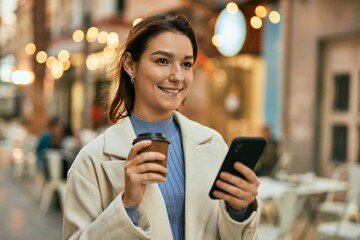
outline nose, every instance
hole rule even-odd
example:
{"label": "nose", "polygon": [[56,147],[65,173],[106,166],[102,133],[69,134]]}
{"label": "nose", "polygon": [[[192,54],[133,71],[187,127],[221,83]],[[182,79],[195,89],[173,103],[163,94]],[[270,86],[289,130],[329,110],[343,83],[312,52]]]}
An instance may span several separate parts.
{"label": "nose", "polygon": [[171,68],[170,77],[170,81],[184,81],[184,75],[182,71],[183,71],[182,66],[181,68],[180,64],[172,64]]}

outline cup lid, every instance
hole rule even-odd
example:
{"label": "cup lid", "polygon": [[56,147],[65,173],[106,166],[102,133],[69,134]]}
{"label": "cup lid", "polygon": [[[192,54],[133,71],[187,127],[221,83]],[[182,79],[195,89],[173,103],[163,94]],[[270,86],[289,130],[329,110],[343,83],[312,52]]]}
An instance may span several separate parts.
{"label": "cup lid", "polygon": [[161,133],[147,132],[149,133],[145,133],[139,134],[137,135],[136,139],[133,140],[133,144],[137,143],[137,142],[145,140],[160,141],[165,141],[169,143],[170,145],[170,142],[168,138],[166,138],[165,134]]}

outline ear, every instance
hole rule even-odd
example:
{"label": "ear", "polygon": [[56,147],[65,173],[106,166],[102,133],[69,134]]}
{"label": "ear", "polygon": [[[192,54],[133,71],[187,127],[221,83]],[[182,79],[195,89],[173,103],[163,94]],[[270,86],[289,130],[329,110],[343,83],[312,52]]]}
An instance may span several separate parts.
{"label": "ear", "polygon": [[129,52],[125,52],[127,53],[124,53],[123,63],[123,67],[125,71],[126,71],[129,76],[133,76],[135,73],[135,65],[134,61],[133,61],[130,53]]}

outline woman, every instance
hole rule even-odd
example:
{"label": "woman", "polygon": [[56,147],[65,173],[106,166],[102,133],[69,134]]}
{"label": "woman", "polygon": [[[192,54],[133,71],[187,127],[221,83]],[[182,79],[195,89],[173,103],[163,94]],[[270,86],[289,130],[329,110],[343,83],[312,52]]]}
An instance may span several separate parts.
{"label": "woman", "polygon": [[[236,165],[236,169],[246,177],[247,181],[227,173],[222,173],[222,180],[216,184],[225,192],[216,192],[215,196],[222,200],[211,200],[207,195],[228,148],[220,134],[213,130],[188,119],[176,111],[186,96],[193,80],[193,65],[196,60],[198,48],[194,32],[189,22],[182,16],[157,15],[145,19],[133,27],[123,47],[119,68],[119,84],[110,108],[109,117],[115,124],[81,150],[68,174],[68,188],[64,214],[64,239],[71,239],[243,239],[255,239],[260,207],[256,199],[259,182],[255,174],[242,164]],[[155,152],[137,153],[142,149],[151,145],[151,141],[142,141],[132,145],[137,133],[150,132],[163,132],[171,141],[168,156],[168,168],[148,161],[155,160],[161,161],[166,158],[163,154]],[[149,184],[143,182],[158,182]],[[162,175],[167,171],[167,176]]]}

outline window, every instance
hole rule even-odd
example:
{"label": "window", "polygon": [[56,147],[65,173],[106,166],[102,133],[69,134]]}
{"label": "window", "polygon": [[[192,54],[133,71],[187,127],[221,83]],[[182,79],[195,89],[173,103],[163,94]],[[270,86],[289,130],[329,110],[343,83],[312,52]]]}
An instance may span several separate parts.
{"label": "window", "polygon": [[347,158],[347,148],[348,130],[347,126],[343,125],[336,125],[338,126],[333,126],[332,131],[332,160],[342,162],[346,162]]}
{"label": "window", "polygon": [[347,72],[346,74],[339,74],[335,75],[334,80],[334,97],[333,110],[338,111],[347,111],[349,107],[349,98],[350,80],[350,76]]}
{"label": "window", "polygon": [[119,14],[123,13],[124,9],[124,0],[117,0],[117,9],[118,13],[121,13]]}

